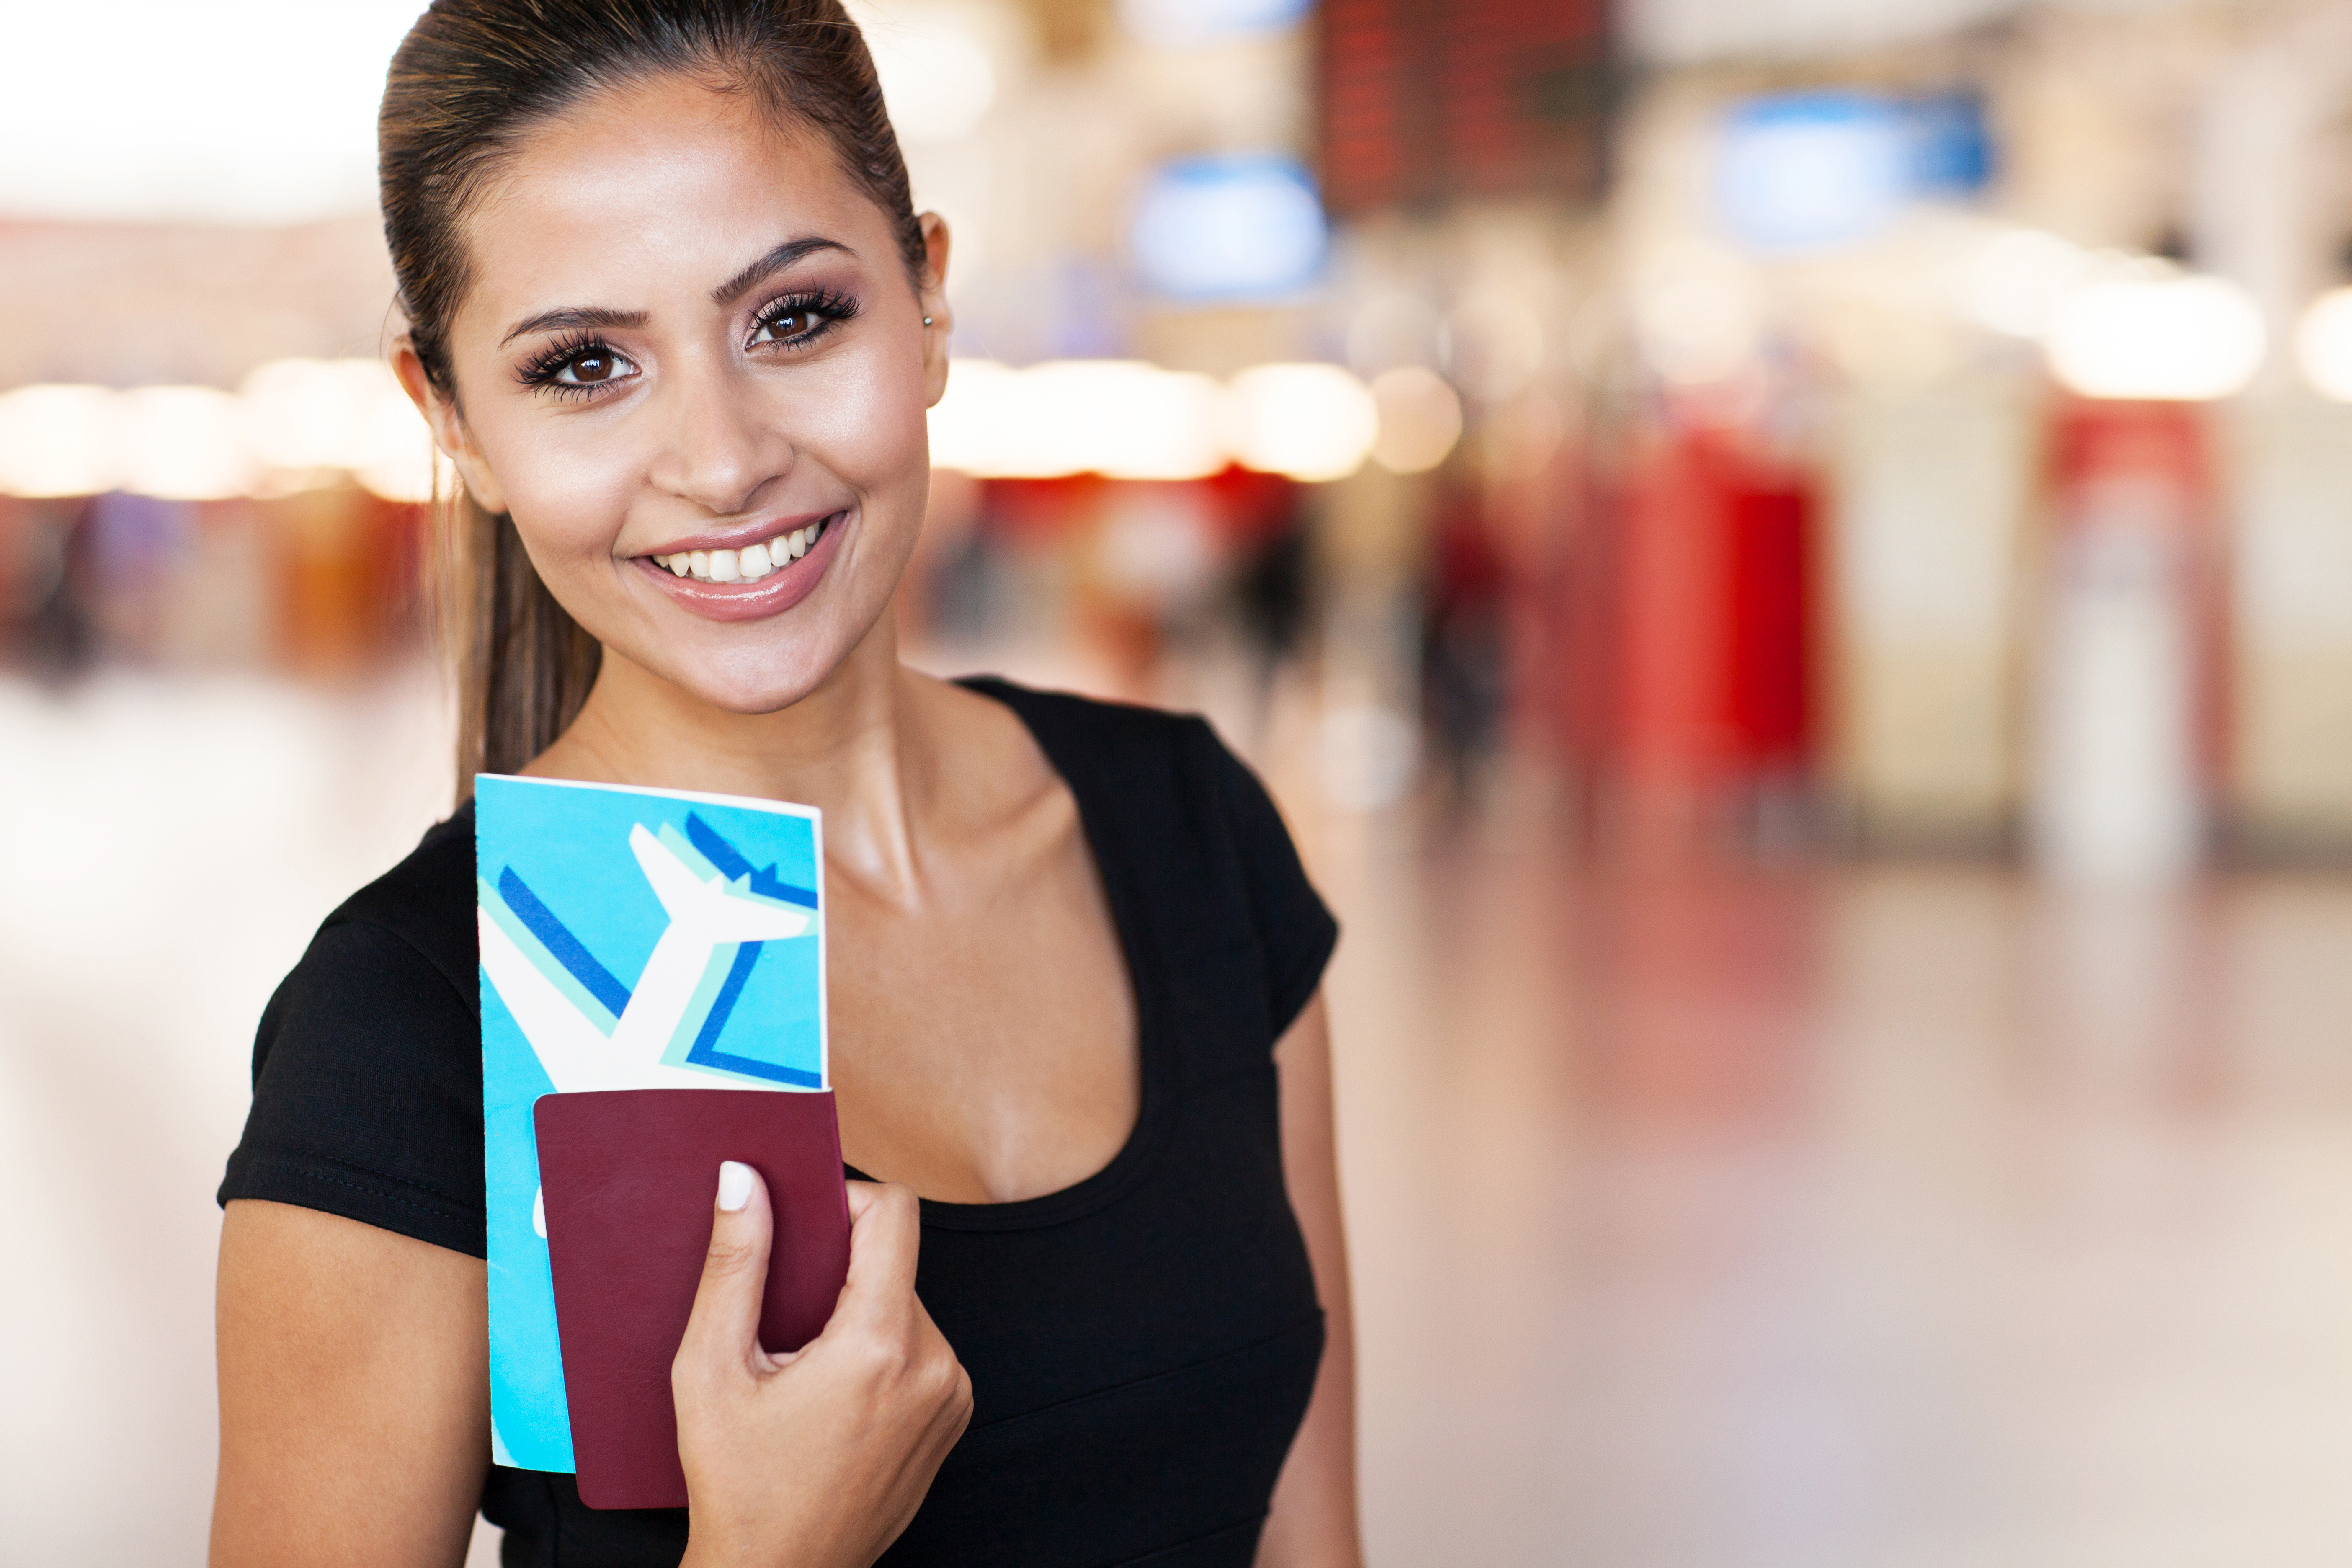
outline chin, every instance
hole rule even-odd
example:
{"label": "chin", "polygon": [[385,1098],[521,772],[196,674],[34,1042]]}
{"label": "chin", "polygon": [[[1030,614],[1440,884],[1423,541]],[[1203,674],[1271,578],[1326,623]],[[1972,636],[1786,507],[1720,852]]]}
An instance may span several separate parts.
{"label": "chin", "polygon": [[824,672],[780,673],[772,668],[750,679],[707,669],[677,672],[669,675],[670,682],[694,700],[725,712],[748,717],[774,713],[800,702],[823,683]]}
{"label": "chin", "polygon": [[724,712],[749,717],[776,712],[795,705],[823,686],[856,652],[856,641],[825,637],[822,651],[808,647],[813,639],[805,634],[790,637],[757,639],[767,646],[740,647],[687,660],[668,659],[653,663],[655,671],[691,698]]}
{"label": "chin", "polygon": [[800,702],[814,689],[814,683],[803,684],[779,684],[771,689],[747,694],[740,689],[698,693],[706,702],[727,712],[744,717],[754,717],[779,712]]}

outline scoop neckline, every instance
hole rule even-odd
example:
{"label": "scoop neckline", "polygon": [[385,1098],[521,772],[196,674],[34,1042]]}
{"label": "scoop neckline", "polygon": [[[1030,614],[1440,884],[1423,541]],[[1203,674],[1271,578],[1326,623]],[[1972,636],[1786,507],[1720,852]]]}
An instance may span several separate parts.
{"label": "scoop neckline", "polygon": [[[1135,1012],[1139,1075],[1139,1106],[1127,1139],[1104,1166],[1069,1185],[1032,1197],[999,1203],[966,1203],[919,1197],[921,1222],[927,1227],[971,1232],[1037,1228],[1070,1222],[1118,1200],[1146,1174],[1164,1139],[1174,1089],[1161,1042],[1156,983],[1144,963],[1133,892],[1112,849],[1097,805],[1075,781],[1024,704],[1033,692],[996,675],[960,676],[951,683],[1004,706],[1023,726],[1076,806],[1082,833],[1103,889],[1127,971]],[[850,1179],[874,1180],[845,1161],[844,1172]]]}

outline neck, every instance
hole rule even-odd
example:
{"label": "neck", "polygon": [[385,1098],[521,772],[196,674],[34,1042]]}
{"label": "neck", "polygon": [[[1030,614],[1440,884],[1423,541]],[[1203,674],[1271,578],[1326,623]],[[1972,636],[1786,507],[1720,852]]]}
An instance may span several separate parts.
{"label": "neck", "polygon": [[791,706],[771,713],[743,714],[719,708],[607,647],[596,683],[573,725],[526,771],[536,775],[793,801],[823,810],[825,859],[866,885],[904,900],[914,898],[917,863],[913,818],[921,798],[921,752],[907,722],[912,677],[898,662],[893,616],[887,614],[819,686]]}

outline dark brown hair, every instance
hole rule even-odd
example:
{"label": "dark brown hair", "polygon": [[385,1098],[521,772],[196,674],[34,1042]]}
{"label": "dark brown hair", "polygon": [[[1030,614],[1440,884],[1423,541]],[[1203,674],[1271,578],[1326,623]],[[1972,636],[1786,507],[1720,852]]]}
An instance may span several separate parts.
{"label": "dark brown hair", "polygon": [[[903,161],[864,39],[838,0],[435,0],[394,56],[379,120],[380,182],[384,228],[410,341],[436,393],[456,404],[446,331],[470,282],[461,229],[467,210],[529,130],[600,89],[683,73],[720,92],[747,93],[779,121],[814,128],[829,142],[848,174],[891,220],[909,275],[921,276],[926,254]],[[514,772],[553,742],[578,713],[601,666],[601,648],[544,587],[509,516],[488,514],[461,490],[436,508],[437,620],[456,668],[459,700],[458,798],[470,795],[476,771]]]}

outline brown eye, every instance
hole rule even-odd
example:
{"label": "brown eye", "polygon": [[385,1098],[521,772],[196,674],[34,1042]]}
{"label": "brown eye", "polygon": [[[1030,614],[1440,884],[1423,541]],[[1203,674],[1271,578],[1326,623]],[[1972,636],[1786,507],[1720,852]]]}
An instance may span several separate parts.
{"label": "brown eye", "polygon": [[817,342],[840,323],[856,315],[858,308],[856,300],[826,290],[818,290],[805,295],[786,297],[772,301],[758,315],[748,345],[771,344],[797,350]]}
{"label": "brown eye", "polygon": [[637,366],[606,344],[594,341],[555,344],[537,363],[518,369],[518,379],[525,385],[551,390],[562,395],[583,393],[635,378],[639,374]]}

